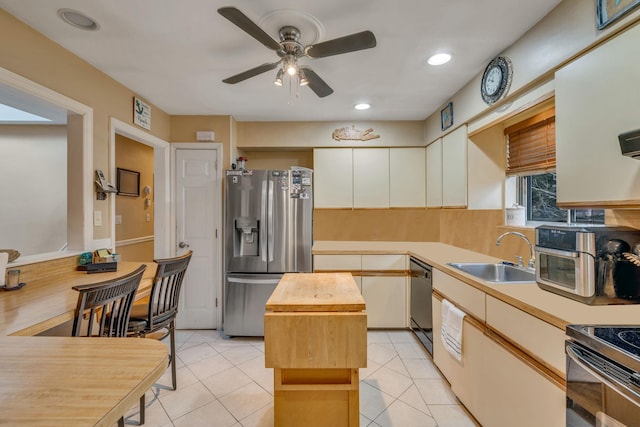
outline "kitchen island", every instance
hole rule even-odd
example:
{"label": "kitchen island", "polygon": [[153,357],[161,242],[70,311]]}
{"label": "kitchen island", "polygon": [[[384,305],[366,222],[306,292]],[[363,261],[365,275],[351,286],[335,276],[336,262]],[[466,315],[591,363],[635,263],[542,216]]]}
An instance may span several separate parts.
{"label": "kitchen island", "polygon": [[274,369],[274,409],[275,425],[280,427],[297,426],[359,426],[359,369],[367,366],[367,324],[364,299],[351,275],[347,273],[294,273],[284,275],[266,304],[265,323],[265,366]]}

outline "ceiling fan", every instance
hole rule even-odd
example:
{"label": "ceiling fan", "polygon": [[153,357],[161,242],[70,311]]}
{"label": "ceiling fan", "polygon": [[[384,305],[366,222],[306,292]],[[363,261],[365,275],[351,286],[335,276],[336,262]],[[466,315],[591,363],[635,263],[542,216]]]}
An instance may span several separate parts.
{"label": "ceiling fan", "polygon": [[275,51],[280,58],[277,62],[266,63],[224,79],[223,83],[235,84],[281,66],[277,73],[275,83],[277,85],[282,85],[282,79],[285,73],[292,77],[297,76],[300,86],[307,85],[319,97],[325,97],[333,93],[333,89],[309,67],[298,65],[298,59],[302,57],[316,59],[376,47],[376,40],[374,34],[370,31],[363,31],[312,45],[304,46],[299,42],[301,34],[298,28],[288,25],[281,28],[279,32],[280,41],[275,40],[238,9],[234,7],[222,7],[217,12],[268,48]]}

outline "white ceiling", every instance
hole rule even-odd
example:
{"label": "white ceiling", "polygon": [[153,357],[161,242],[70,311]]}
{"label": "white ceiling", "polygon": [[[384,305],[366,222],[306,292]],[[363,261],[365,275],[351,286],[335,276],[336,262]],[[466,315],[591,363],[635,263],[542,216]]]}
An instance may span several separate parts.
{"label": "white ceiling", "polygon": [[[361,120],[422,120],[438,109],[483,69],[490,60],[514,42],[558,4],[559,0],[262,0],[0,0],[0,7],[82,58],[171,115],[231,115],[240,121]],[[328,97],[318,98],[309,88],[301,87],[291,103],[289,87],[273,85],[276,69],[234,85],[222,83],[222,79],[262,64],[278,60],[277,55],[217,13],[221,6],[235,6],[278,41],[278,29],[286,24],[300,27],[304,44],[323,41],[366,30],[373,31],[377,40],[376,48],[319,59],[302,58],[299,63],[309,66],[336,91]],[[62,7],[83,12],[98,22],[100,30],[92,32],[74,28],[60,19],[55,12]],[[426,65],[426,58],[439,51],[453,51],[454,57],[450,63],[436,68]],[[363,101],[371,103],[372,109],[356,112],[352,105]]]}

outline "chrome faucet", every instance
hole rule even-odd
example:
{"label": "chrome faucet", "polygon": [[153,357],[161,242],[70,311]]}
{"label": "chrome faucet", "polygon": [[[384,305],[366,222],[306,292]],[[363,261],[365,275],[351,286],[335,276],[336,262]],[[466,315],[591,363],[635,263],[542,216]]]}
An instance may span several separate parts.
{"label": "chrome faucet", "polygon": [[[502,234],[497,238],[496,242],[496,246],[499,246],[502,239],[506,236],[511,234],[519,237],[523,239],[527,244],[529,248],[530,253],[530,257],[528,263],[528,268],[535,268],[535,263],[533,247],[529,239],[523,233],[510,231],[511,232],[506,232]],[[523,267],[522,257],[517,256],[519,267]]]}

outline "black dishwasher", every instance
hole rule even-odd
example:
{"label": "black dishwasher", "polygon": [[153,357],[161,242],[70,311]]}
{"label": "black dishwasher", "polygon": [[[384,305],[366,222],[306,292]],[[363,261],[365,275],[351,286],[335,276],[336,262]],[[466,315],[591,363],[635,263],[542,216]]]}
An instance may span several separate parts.
{"label": "black dishwasher", "polygon": [[411,328],[416,336],[421,342],[429,353],[433,356],[432,307],[432,267],[414,258],[410,258],[411,286],[410,315],[411,320],[410,324]]}

